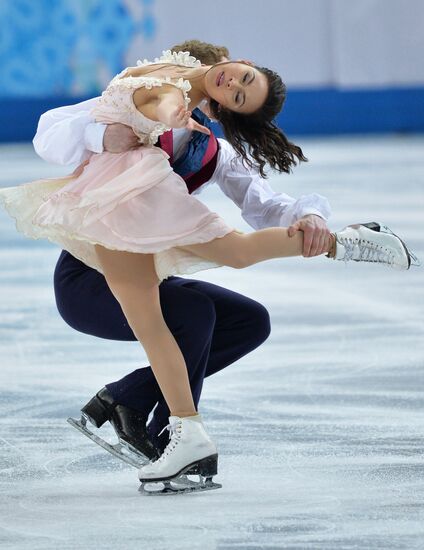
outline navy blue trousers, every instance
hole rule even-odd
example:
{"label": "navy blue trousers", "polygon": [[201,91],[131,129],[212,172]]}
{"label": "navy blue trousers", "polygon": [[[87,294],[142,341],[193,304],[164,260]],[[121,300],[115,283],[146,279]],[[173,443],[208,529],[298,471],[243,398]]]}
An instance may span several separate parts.
{"label": "navy blue trousers", "polygon": [[[164,320],[177,342],[185,359],[195,406],[198,406],[204,379],[233,363],[256,348],[267,339],[270,333],[270,320],[268,312],[263,305],[252,299],[214,284],[192,279],[171,276],[159,285],[160,302]],[[109,340],[130,341],[137,340],[125,317],[120,305],[110,290],[104,276],[96,270],[89,267],[64,250],[60,254],[54,273],[54,288],[57,307],[61,316],[68,325],[80,332]],[[165,431],[159,439],[158,434],[168,422],[169,410],[151,368],[139,368],[117,381],[105,384],[115,400],[148,416],[157,403],[153,418],[148,427],[151,438],[162,450],[170,435]]]}

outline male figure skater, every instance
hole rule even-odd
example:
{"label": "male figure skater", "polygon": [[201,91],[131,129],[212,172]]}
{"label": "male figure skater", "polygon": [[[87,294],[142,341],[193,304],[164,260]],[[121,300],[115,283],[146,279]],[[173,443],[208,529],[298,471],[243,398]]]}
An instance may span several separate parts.
{"label": "male figure skater", "polygon": [[[304,257],[310,257],[324,253],[324,239],[329,231],[325,223],[331,212],[327,199],[317,194],[305,195],[297,200],[283,193],[276,193],[255,170],[246,168],[228,143],[214,136],[182,129],[174,130],[162,135],[158,144],[169,154],[174,170],[184,178],[190,193],[196,194],[214,182],[241,210],[242,217],[254,229],[279,226],[289,227],[292,234],[299,230],[304,232]],[[159,290],[163,315],[185,358],[195,405],[199,402],[204,378],[222,370],[262,344],[270,334],[270,319],[267,309],[255,300],[213,284],[193,279],[172,276],[160,283]],[[111,422],[119,438],[150,458],[156,458],[168,443],[168,433],[159,434],[168,423],[169,411],[150,366],[137,369],[118,381],[106,384],[81,410],[98,428],[106,421]],[[64,250],[60,254],[54,273],[54,290],[59,313],[68,325],[81,332],[107,339],[125,341],[137,340],[128,324],[119,304],[110,290],[103,275],[80,261]],[[98,98],[78,104],[51,110],[42,115],[34,141],[35,150],[45,160],[62,164],[81,163],[92,155],[103,151],[120,152],[139,146],[131,128],[118,124],[107,125],[95,123],[89,112]],[[228,49],[197,41],[190,41],[174,47],[173,51],[188,51],[204,63],[212,64],[229,58]],[[192,116],[201,124],[209,127],[209,120],[199,109],[195,109]],[[146,427],[147,418],[157,402],[150,424]]]}

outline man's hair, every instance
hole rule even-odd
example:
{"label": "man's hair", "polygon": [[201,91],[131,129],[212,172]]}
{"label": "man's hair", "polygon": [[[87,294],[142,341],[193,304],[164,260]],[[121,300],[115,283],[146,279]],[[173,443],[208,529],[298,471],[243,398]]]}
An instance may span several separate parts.
{"label": "man's hair", "polygon": [[197,59],[201,61],[202,64],[209,65],[214,65],[214,64],[222,61],[222,57],[230,58],[229,50],[224,46],[219,46],[194,39],[193,40],[189,40],[171,47],[171,51],[179,52],[182,51],[187,51]]}

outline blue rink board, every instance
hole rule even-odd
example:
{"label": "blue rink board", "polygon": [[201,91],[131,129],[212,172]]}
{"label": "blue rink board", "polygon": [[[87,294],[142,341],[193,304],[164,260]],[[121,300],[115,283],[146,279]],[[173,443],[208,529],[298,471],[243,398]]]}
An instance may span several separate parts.
{"label": "blue rink board", "polygon": [[[335,89],[298,89],[288,90],[286,105],[278,118],[279,125],[289,134],[308,135],[319,135],[386,132],[424,132],[424,87],[372,90],[346,90],[342,91]],[[1,102],[0,115],[0,142],[18,142],[31,140],[35,133],[39,117],[45,111],[63,105],[68,105],[87,99],[87,97],[58,96],[47,98],[3,98]],[[222,134],[217,126],[217,134]]]}

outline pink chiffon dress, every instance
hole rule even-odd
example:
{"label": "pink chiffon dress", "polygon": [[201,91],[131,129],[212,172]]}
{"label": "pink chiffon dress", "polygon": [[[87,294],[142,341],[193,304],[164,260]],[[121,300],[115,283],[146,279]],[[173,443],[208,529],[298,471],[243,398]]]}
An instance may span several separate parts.
{"label": "pink chiffon dress", "polygon": [[[171,275],[187,274],[221,266],[178,247],[191,244],[208,242],[234,231],[219,215],[189,193],[185,181],[171,169],[166,152],[154,145],[160,135],[170,129],[163,124],[149,119],[137,110],[133,102],[133,93],[138,88],[171,84],[182,90],[187,107],[190,101],[187,93],[192,87],[187,80],[147,76],[123,77],[127,68],[113,78],[92,111],[96,121],[106,123],[122,123],[131,127],[143,145],[135,150],[116,154],[105,152],[93,155],[72,174],[66,177],[40,180],[0,189],[0,201],[15,220],[17,230],[34,239],[46,239],[57,244],[83,262],[103,274],[94,246],[98,244],[110,249],[138,253],[152,253],[157,274],[160,281]],[[200,66],[200,62],[186,52],[167,52],[153,62],[139,61],[137,65],[149,65],[157,63],[171,63],[192,67]]]}

